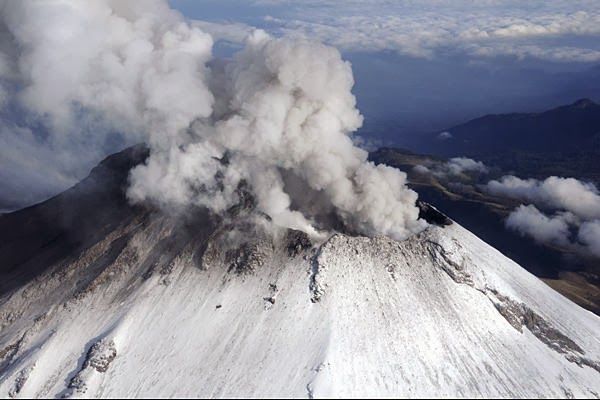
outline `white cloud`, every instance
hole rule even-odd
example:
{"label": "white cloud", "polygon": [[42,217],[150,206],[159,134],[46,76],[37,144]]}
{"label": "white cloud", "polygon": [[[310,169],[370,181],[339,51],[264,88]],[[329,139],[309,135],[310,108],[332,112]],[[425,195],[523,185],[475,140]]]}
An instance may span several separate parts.
{"label": "white cloud", "polygon": [[588,221],[583,223],[580,227],[578,235],[578,239],[583,243],[590,252],[600,258],[600,220],[594,220],[592,221]]}
{"label": "white cloud", "polygon": [[466,157],[456,157],[450,159],[447,164],[447,168],[451,174],[458,175],[468,172],[488,173],[489,171],[483,162],[474,160]]}
{"label": "white cloud", "polygon": [[[343,2],[320,1],[289,2],[285,1],[256,2],[265,7],[285,3],[287,12],[266,18],[267,28],[274,32],[299,32],[333,45],[343,50],[364,50],[368,51],[391,50],[418,57],[432,57],[438,52],[461,51],[476,57],[504,56],[529,57],[557,61],[573,61],[592,62],[600,60],[600,53],[597,48],[591,48],[572,39],[579,36],[594,37],[600,36],[600,9],[597,2],[592,0],[574,1],[553,0],[534,3],[509,0],[491,1],[446,0],[400,1],[375,0],[370,2],[348,1]],[[568,38],[573,43],[567,44],[561,38]]]}
{"label": "white cloud", "polygon": [[430,174],[431,172],[431,171],[428,167],[421,165],[415,165],[412,170],[416,173],[421,174]]}
{"label": "white cloud", "polygon": [[196,20],[191,22],[191,25],[200,29],[205,32],[210,34],[214,40],[222,40],[237,43],[243,43],[248,36],[255,28],[240,22],[218,22],[200,21]]}
{"label": "white cloud", "polygon": [[437,136],[437,139],[442,140],[442,141],[445,140],[451,139],[453,136],[450,132],[446,131],[442,132]]}
{"label": "white cloud", "polygon": [[519,205],[509,216],[506,221],[506,226],[523,234],[530,236],[536,241],[540,243],[553,243],[564,246],[569,246],[569,222],[572,221],[572,215],[566,214],[558,214],[554,216],[548,216],[541,212],[534,205]]}
{"label": "white cloud", "polygon": [[565,178],[552,176],[543,181],[532,179],[524,180],[514,176],[506,176],[498,181],[494,180],[489,182],[486,187],[487,192],[497,195],[502,195],[524,200],[550,208],[567,210],[584,219],[600,218],[600,195],[596,187],[591,183],[583,182],[573,178]]}
{"label": "white cloud", "polygon": [[425,160],[423,165],[416,165],[413,169],[414,172],[421,174],[432,174],[438,178],[449,179],[459,177],[467,173],[487,174],[489,171],[488,167],[482,162],[465,157],[456,157],[445,161]]}
{"label": "white cloud", "polygon": [[[521,205],[510,214],[506,221],[506,226],[531,237],[538,242],[557,244],[587,254],[600,255],[600,194],[595,185],[572,178],[550,177],[542,181],[531,179],[524,180],[514,176],[505,176],[500,181],[492,180],[483,188],[490,193],[496,195],[509,197],[532,203],[528,206]],[[544,208],[545,212],[540,211],[537,207]],[[574,238],[571,231],[577,232]]]}

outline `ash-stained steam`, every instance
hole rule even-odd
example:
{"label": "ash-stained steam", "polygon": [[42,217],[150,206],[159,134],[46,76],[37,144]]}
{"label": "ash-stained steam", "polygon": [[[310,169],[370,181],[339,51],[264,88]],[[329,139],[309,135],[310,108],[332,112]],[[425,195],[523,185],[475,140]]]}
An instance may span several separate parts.
{"label": "ash-stained steam", "polygon": [[426,223],[418,219],[417,194],[405,186],[405,174],[395,169],[367,162],[367,153],[353,145],[350,134],[363,123],[352,94],[353,78],[350,64],[342,60],[338,50],[301,38],[273,38],[258,29],[247,39],[245,47],[230,60],[212,60],[212,38],[185,20],[161,1],[39,2],[2,2],[3,34],[10,36],[2,41],[1,73],[4,99],[12,89],[20,105],[46,121],[50,136],[63,138],[57,142],[81,141],[73,128],[86,114],[89,130],[79,135],[105,135],[119,131],[128,141],[143,140],[151,147],[149,160],[131,172],[128,196],[133,201],[153,201],[168,209],[184,209],[190,205],[204,206],[221,213],[239,201],[237,191],[240,185],[247,185],[255,196],[257,209],[269,215],[275,224],[317,234],[320,228],[314,217],[326,211],[332,212],[352,229],[367,235],[384,234],[400,240],[423,228]]}

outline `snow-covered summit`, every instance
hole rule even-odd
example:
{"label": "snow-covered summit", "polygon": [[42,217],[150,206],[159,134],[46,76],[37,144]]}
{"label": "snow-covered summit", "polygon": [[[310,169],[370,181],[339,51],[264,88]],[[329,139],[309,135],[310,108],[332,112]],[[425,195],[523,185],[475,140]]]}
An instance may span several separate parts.
{"label": "snow-covered summit", "polygon": [[[230,220],[217,220],[205,213],[175,217],[114,203],[109,211],[103,205],[121,186],[118,181],[111,186],[90,184],[35,208],[0,217],[0,260],[0,396],[5,397],[242,397],[405,396],[599,397],[600,391],[600,318],[564,298],[528,272],[455,223],[448,226],[433,226],[401,243],[384,237],[368,238],[337,233],[318,243],[299,231],[269,229],[256,216],[240,214]],[[48,222],[58,223],[58,215],[83,224],[78,236]],[[111,171],[109,162],[95,173]],[[98,203],[99,190],[107,197]]]}

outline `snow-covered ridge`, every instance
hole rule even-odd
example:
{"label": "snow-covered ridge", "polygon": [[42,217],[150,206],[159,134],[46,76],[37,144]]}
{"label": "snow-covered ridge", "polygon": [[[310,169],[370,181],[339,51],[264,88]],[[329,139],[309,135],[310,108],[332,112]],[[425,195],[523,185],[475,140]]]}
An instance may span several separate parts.
{"label": "snow-covered ridge", "polygon": [[[414,396],[598,397],[600,392],[600,319],[559,294],[457,224],[442,227],[434,226],[400,243],[384,237],[369,238],[336,234],[318,244],[299,231],[267,229],[259,217],[241,212],[232,220],[217,220],[200,211],[194,216],[173,217],[133,208],[105,218],[101,236],[90,238],[86,245],[61,254],[64,239],[53,234],[43,241],[43,256],[32,257],[24,265],[48,261],[34,276],[21,277],[17,288],[3,283],[0,301],[0,397],[230,397]],[[2,277],[19,278],[19,273],[4,267]],[[25,211],[19,218],[34,218]]]}

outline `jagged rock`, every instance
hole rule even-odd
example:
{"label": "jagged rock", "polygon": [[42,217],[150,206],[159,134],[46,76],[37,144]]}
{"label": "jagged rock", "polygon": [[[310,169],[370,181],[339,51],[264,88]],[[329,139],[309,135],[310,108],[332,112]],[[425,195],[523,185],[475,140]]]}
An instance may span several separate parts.
{"label": "jagged rock", "polygon": [[286,238],[288,254],[293,257],[308,249],[312,248],[312,243],[308,235],[304,232],[292,229],[288,229]]}
{"label": "jagged rock", "polygon": [[92,345],[87,354],[84,368],[91,367],[100,372],[106,372],[110,364],[115,358],[117,355],[117,351],[113,340],[102,339]]}
{"label": "jagged rock", "polygon": [[259,242],[245,243],[238,248],[228,252],[227,257],[232,260],[229,267],[229,271],[232,271],[239,275],[250,274],[254,272],[266,263],[272,252],[272,248],[270,244],[264,241],[257,241]]}
{"label": "jagged rock", "polygon": [[10,390],[8,394],[10,398],[14,398],[21,392],[29,377],[35,367],[35,363],[33,365],[23,369],[18,373],[14,382],[14,386],[12,390]]}
{"label": "jagged rock", "polygon": [[419,218],[424,220],[430,224],[438,226],[447,226],[452,224],[452,220],[438,210],[430,204],[421,200],[417,200],[417,206],[419,209]]}
{"label": "jagged rock", "polygon": [[70,389],[63,393],[63,397],[69,397],[75,392],[85,394],[89,388],[87,382],[91,374],[95,371],[99,373],[104,373],[108,370],[109,366],[117,356],[117,352],[115,344],[113,340],[104,338],[99,340],[92,345],[87,352],[84,362],[81,368],[73,378],[69,382],[67,388]]}

